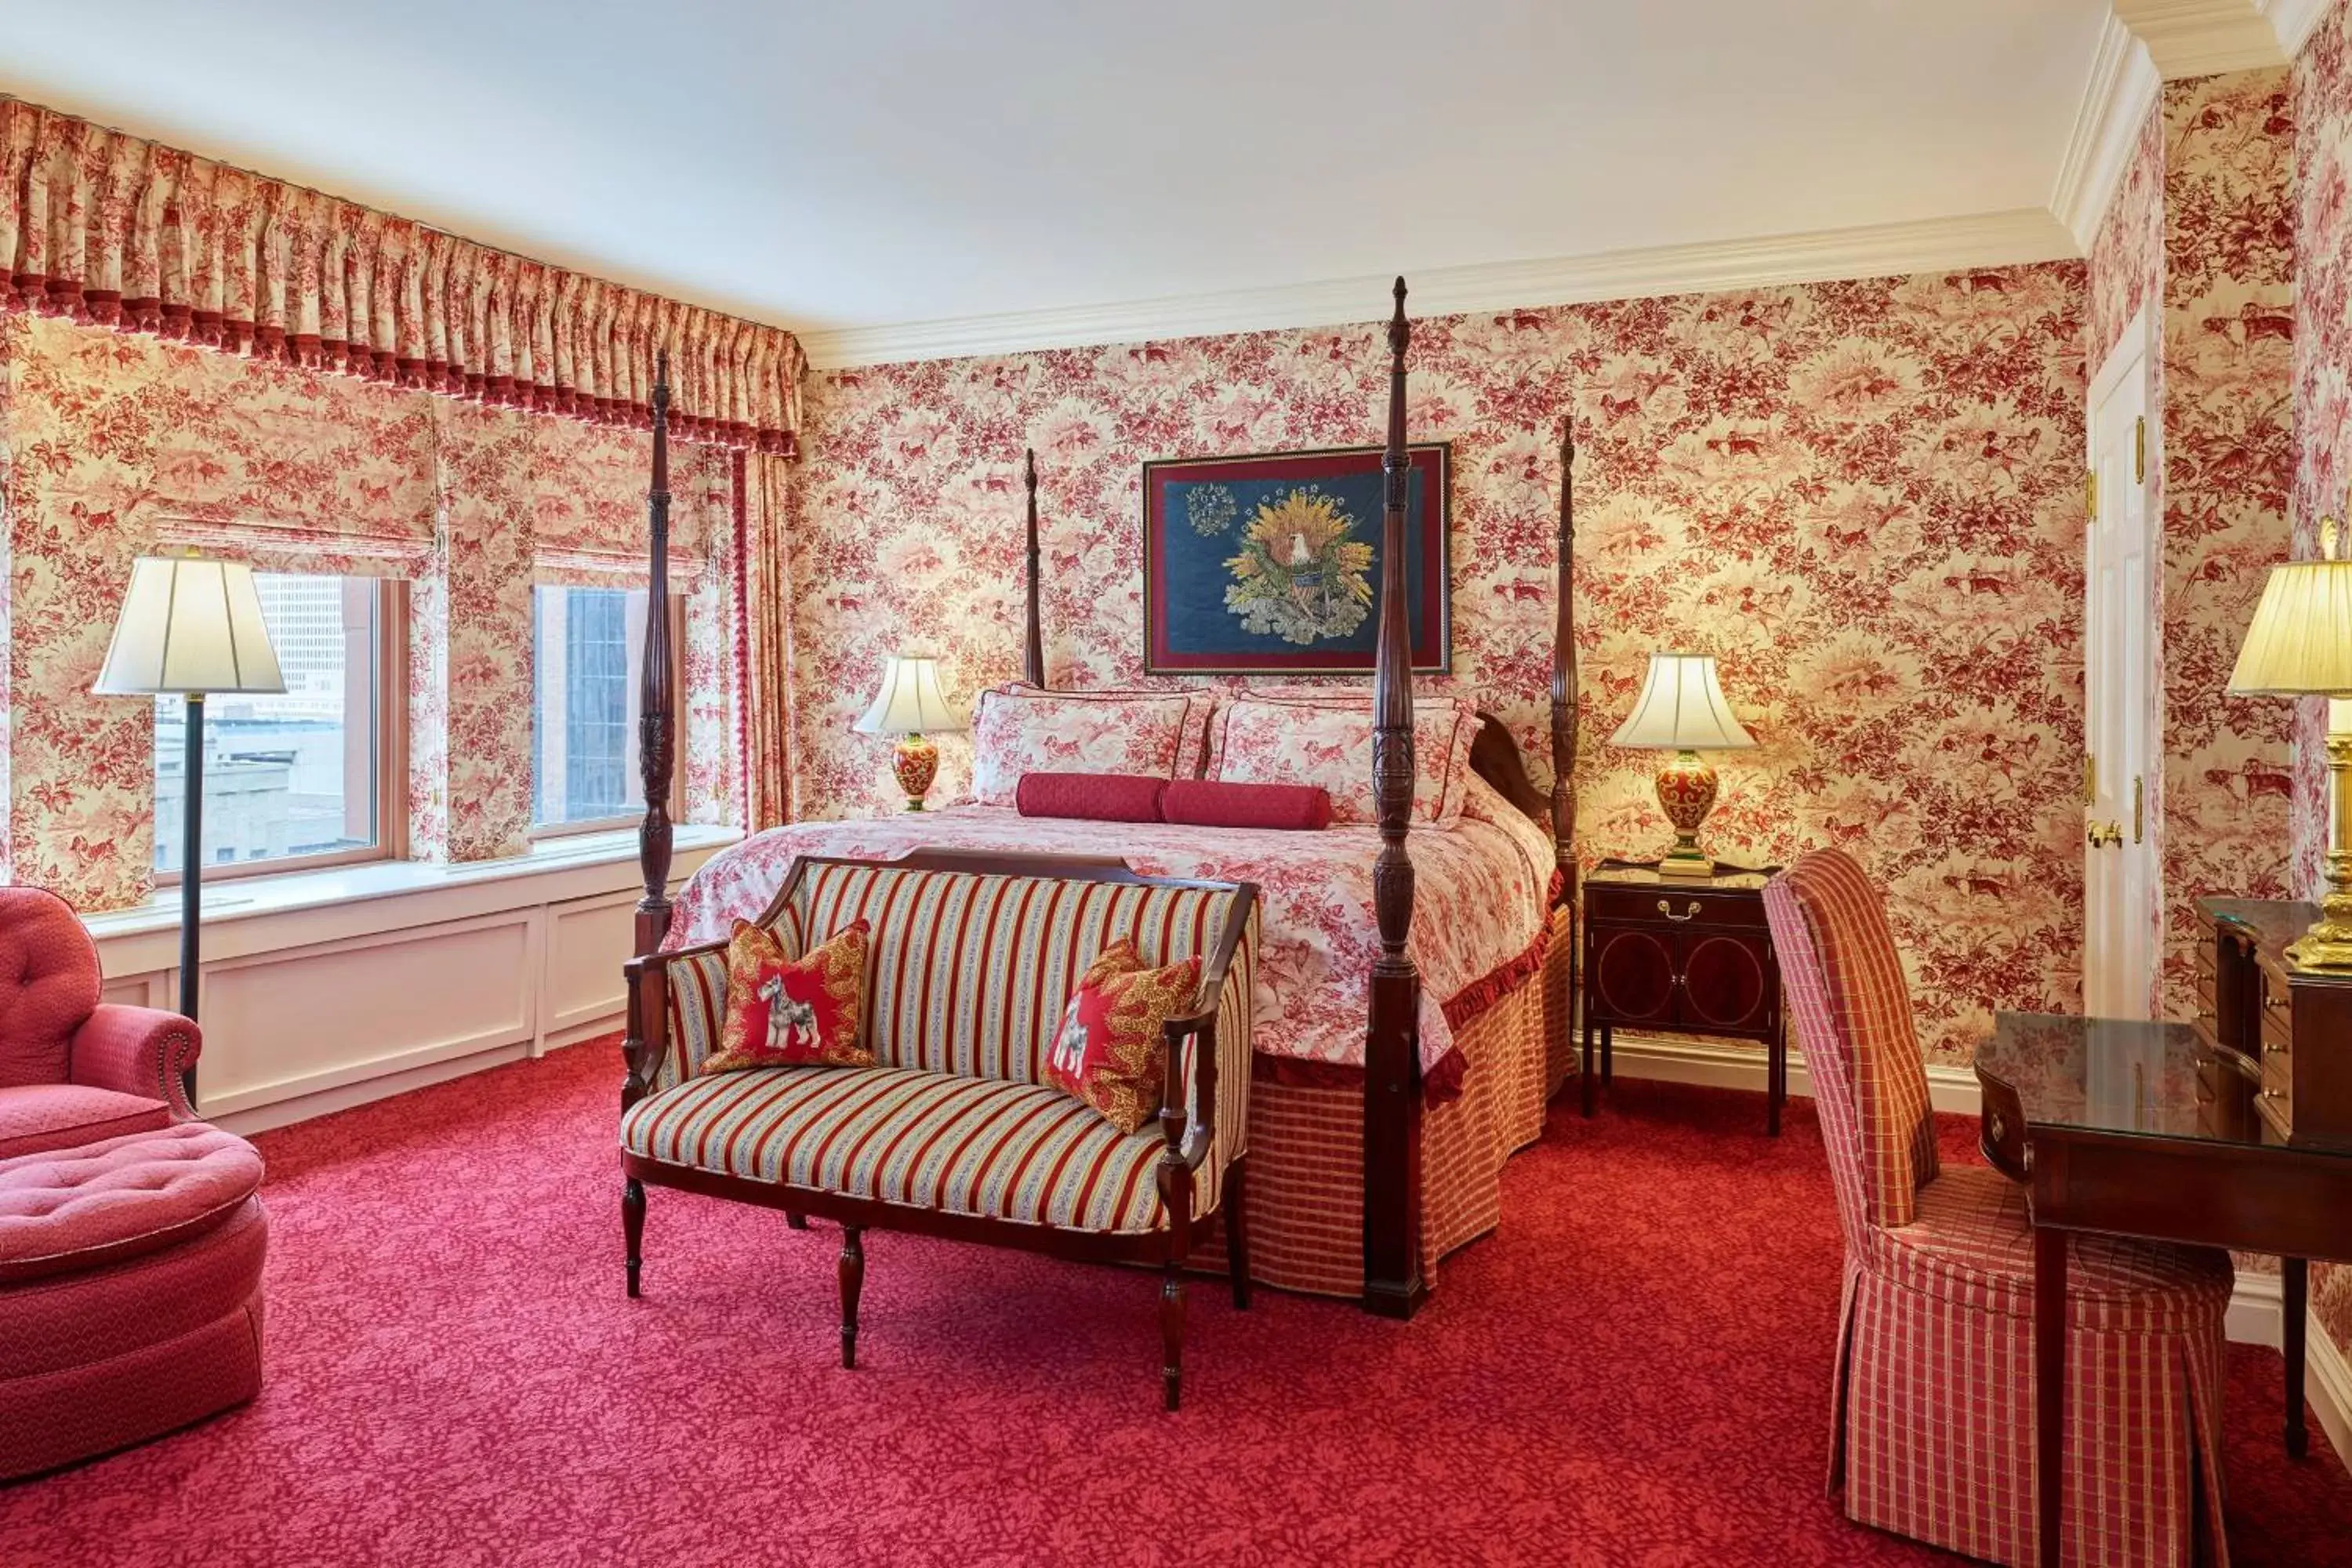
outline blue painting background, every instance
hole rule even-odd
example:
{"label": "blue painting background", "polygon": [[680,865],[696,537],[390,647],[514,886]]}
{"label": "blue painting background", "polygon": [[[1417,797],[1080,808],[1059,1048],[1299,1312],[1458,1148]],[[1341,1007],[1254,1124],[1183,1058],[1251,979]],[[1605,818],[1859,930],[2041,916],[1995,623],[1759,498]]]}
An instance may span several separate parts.
{"label": "blue painting background", "polygon": [[[1168,651],[1172,655],[1218,656],[1240,664],[1269,655],[1323,656],[1356,651],[1369,659],[1376,648],[1382,555],[1383,476],[1376,469],[1365,473],[1303,479],[1168,479],[1160,486],[1164,501],[1160,513],[1165,578],[1155,586],[1164,604]],[[1349,635],[1298,645],[1269,633],[1254,633],[1225,605],[1225,592],[1234,580],[1225,562],[1241,552],[1246,529],[1262,504],[1310,487],[1337,500],[1353,525],[1349,538],[1369,544],[1374,554],[1367,574],[1373,592],[1373,608]],[[1423,603],[1427,476],[1418,465],[1407,471],[1407,601],[1409,615]],[[1188,499],[1195,489],[1224,488],[1237,502],[1232,523],[1215,535],[1201,535],[1189,521]]]}

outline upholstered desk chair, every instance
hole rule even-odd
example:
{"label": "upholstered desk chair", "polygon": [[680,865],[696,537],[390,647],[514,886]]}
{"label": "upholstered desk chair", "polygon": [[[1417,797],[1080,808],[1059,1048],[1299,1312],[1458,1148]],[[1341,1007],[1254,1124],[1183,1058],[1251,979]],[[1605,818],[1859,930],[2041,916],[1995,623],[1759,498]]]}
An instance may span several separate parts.
{"label": "upholstered desk chair", "polygon": [[[1901,962],[1877,891],[1848,856],[1823,850],[1806,855],[1768,886],[1764,898],[1797,1032],[1811,1078],[1847,1247],[1829,1479],[1852,1519],[1974,1557],[2022,1566],[2036,1563],[2032,1248],[2023,1191],[1989,1167],[1939,1168],[1929,1096]],[[2084,1236],[2074,1242],[2068,1292],[2069,1367],[2065,1563],[2103,1568],[2191,1563],[2202,1538],[2217,1564],[2228,1563],[2220,1521],[2219,1425],[2231,1264],[2218,1252]]]}
{"label": "upholstered desk chair", "polygon": [[199,1054],[197,1025],[178,1014],[100,1002],[100,971],[95,948],[71,907],[55,894],[30,887],[0,888],[0,1157],[79,1147],[129,1133],[157,1130],[193,1117],[181,1078]]}

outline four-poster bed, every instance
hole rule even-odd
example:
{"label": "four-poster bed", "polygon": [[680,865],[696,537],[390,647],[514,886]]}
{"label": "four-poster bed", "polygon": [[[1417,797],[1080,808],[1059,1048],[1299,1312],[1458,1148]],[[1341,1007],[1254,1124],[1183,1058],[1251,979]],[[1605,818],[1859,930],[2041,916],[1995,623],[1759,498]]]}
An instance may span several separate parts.
{"label": "four-poster bed", "polygon": [[[1203,832],[1164,845],[1141,829],[1088,840],[1071,825],[976,810],[963,826],[947,811],[924,823],[807,824],[756,837],[782,837],[763,861],[749,854],[703,892],[690,883],[677,923],[705,922],[700,932],[672,931],[667,801],[675,751],[673,659],[664,627],[649,626],[643,668],[641,752],[648,807],[640,837],[645,894],[637,911],[639,953],[709,933],[727,907],[754,912],[792,858],[816,853],[892,858],[937,843],[1087,847],[1080,858],[1196,876],[1213,863],[1234,879],[1267,879],[1268,971],[1282,970],[1283,883],[1310,850],[1360,855],[1343,868],[1350,907],[1367,907],[1372,931],[1346,933],[1345,961],[1363,967],[1322,984],[1323,999],[1364,987],[1355,1039],[1311,1062],[1285,1056],[1286,1037],[1269,1025],[1259,1035],[1252,1116],[1261,1197],[1252,1221],[1259,1255],[1284,1256],[1284,1184],[1289,1184],[1303,1249],[1316,1226],[1360,1205],[1360,1268],[1306,1260],[1292,1277],[1260,1272],[1268,1282],[1355,1294],[1375,1313],[1409,1319],[1424,1299],[1436,1258],[1496,1222],[1493,1175],[1505,1155],[1540,1132],[1542,1104],[1568,1068],[1576,880],[1572,845],[1577,687],[1572,602],[1571,437],[1562,430],[1559,593],[1550,671],[1551,792],[1538,791],[1508,729],[1479,713],[1467,763],[1497,820],[1431,829],[1416,809],[1415,708],[1404,593],[1407,481],[1405,283],[1398,279],[1387,336],[1391,364],[1383,474],[1382,559],[1370,699],[1372,836],[1261,834],[1224,849]],[[1463,909],[1476,902],[1475,850],[1520,865],[1541,855],[1539,873],[1514,883],[1533,931],[1477,949],[1460,935]],[[1050,694],[1045,666],[1036,466],[1024,458],[1026,579],[1023,668],[1025,687]],[[656,387],[649,574],[657,593],[667,576],[667,387]],[[1444,987],[1424,999],[1425,969],[1437,961]],[[1433,1065],[1423,1037],[1434,1031],[1447,1050]],[[1416,898],[1443,917],[1414,927]],[[1340,840],[1339,847],[1265,842],[1318,837]],[[1286,1149],[1298,1152],[1286,1178]]]}

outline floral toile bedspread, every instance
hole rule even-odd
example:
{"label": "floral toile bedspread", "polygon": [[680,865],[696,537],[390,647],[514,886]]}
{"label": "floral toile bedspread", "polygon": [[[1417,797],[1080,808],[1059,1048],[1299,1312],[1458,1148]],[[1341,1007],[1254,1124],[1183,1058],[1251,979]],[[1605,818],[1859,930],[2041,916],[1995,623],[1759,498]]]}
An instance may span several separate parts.
{"label": "floral toile bedspread", "polygon": [[[1264,900],[1255,1011],[1258,1055],[1344,1068],[1362,1066],[1370,972],[1379,947],[1370,875],[1380,839],[1371,826],[1339,826],[1315,832],[1209,828],[1021,816],[1009,808],[970,805],[884,818],[808,822],[764,831],[716,855],[690,878],[676,902],[667,948],[724,939],[733,919],[761,915],[795,857],[809,854],[892,859],[921,847],[1119,857],[1140,874],[1255,881]],[[1547,898],[1555,864],[1549,837],[1474,775],[1467,813],[1451,828],[1415,827],[1408,839],[1417,886],[1408,948],[1423,976],[1421,1048],[1425,1077],[1436,1084],[1459,1079],[1446,1005],[1528,954],[1547,928]]]}

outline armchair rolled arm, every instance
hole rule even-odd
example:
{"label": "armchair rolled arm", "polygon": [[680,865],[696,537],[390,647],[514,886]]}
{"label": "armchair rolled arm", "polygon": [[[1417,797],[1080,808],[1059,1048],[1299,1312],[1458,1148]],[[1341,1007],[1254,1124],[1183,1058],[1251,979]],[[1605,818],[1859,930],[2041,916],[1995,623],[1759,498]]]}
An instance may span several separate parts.
{"label": "armchair rolled arm", "polygon": [[183,1074],[197,1061],[202,1047],[199,1025],[180,1014],[140,1006],[100,1003],[75,1034],[69,1047],[68,1074],[71,1083],[164,1100],[170,1107],[174,1121],[191,1120],[196,1114],[184,1095]]}

